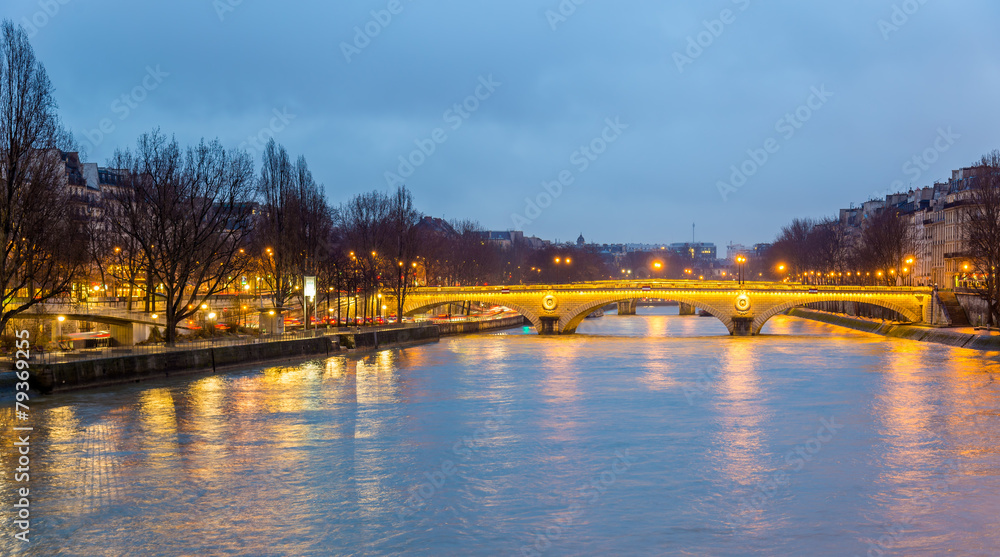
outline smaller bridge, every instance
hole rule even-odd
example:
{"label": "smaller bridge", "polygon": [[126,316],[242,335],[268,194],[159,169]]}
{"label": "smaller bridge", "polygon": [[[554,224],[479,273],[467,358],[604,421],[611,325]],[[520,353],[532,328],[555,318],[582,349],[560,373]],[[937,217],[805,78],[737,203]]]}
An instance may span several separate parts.
{"label": "smaller bridge", "polygon": [[57,313],[39,312],[25,312],[17,316],[18,319],[57,320],[62,317],[67,321],[87,322],[106,326],[116,344],[120,346],[131,346],[147,339],[153,326],[163,328],[165,324],[163,319],[153,320],[149,315],[137,313],[131,314],[119,316],[103,313],[81,313],[77,311]]}
{"label": "smaller bridge", "polygon": [[540,334],[572,334],[587,315],[597,309],[613,303],[625,302],[627,306],[635,300],[646,298],[671,300],[704,310],[722,321],[732,335],[746,336],[757,335],[770,318],[789,309],[815,302],[842,301],[870,304],[890,309],[909,322],[920,323],[931,322],[933,290],[926,287],[819,286],[766,282],[752,282],[741,285],[723,281],[598,281],[558,285],[463,287],[424,287],[413,289],[406,297],[403,314],[410,315],[441,305],[474,302],[505,306],[517,311],[529,319]]}

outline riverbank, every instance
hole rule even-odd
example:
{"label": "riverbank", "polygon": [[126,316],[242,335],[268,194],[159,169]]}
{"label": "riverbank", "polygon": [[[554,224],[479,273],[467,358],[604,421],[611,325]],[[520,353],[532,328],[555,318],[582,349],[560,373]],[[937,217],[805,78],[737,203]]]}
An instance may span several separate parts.
{"label": "riverbank", "polygon": [[32,363],[30,381],[32,388],[43,393],[48,393],[115,385],[173,376],[224,371],[262,364],[277,364],[333,355],[353,355],[382,349],[397,348],[438,341],[440,337],[519,327],[527,322],[522,316],[490,320],[459,322],[385,329],[362,330],[319,335],[311,338],[261,340],[239,344],[129,355],[113,355],[109,357],[47,363]]}
{"label": "riverbank", "polygon": [[952,329],[902,324],[885,321],[878,321],[802,308],[793,308],[787,312],[788,315],[884,336],[924,342],[932,342],[957,347],[986,351],[1000,351],[1000,336],[968,333]]}

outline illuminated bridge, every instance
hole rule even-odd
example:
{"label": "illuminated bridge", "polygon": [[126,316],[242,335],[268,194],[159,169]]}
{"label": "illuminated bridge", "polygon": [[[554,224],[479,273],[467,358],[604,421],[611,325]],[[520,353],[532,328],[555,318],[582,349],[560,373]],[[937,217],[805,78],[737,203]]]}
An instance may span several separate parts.
{"label": "illuminated bridge", "polygon": [[589,313],[615,302],[626,312],[634,313],[635,303],[641,299],[661,299],[674,301],[704,310],[722,321],[732,335],[746,336],[757,335],[770,318],[789,309],[815,302],[837,301],[869,304],[893,310],[908,322],[926,323],[931,321],[933,290],[927,287],[821,286],[766,282],[752,282],[741,285],[733,282],[715,281],[600,281],[594,282],[553,285],[467,287],[422,287],[411,290],[405,301],[404,314],[410,315],[443,305],[476,302],[509,307],[525,316],[541,334],[572,334]]}

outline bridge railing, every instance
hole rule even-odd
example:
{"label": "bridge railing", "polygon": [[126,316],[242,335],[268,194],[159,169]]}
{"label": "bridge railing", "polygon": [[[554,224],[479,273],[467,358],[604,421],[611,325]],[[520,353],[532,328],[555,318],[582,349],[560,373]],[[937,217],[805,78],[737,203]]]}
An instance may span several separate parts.
{"label": "bridge railing", "polygon": [[431,286],[419,287],[411,290],[411,294],[423,294],[439,292],[452,293],[502,293],[506,290],[512,292],[530,292],[578,290],[638,290],[645,286],[655,289],[684,290],[754,290],[800,292],[815,290],[822,292],[873,292],[894,293],[931,292],[931,287],[909,286],[868,286],[846,285],[816,285],[782,282],[756,281],[748,281],[741,285],[734,281],[674,280],[657,279],[625,281],[615,280],[557,284],[510,285],[482,286]]}

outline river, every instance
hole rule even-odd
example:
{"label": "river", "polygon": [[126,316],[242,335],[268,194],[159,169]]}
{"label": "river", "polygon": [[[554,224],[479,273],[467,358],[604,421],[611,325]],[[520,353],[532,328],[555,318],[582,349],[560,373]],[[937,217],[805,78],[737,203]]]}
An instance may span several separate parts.
{"label": "river", "polygon": [[1000,547],[1000,385],[1000,355],[880,337],[779,315],[756,338],[730,337],[715,318],[678,317],[676,308],[657,307],[583,322],[576,336],[542,337],[524,330],[443,339],[440,343],[216,375],[173,378],[112,388],[53,395],[32,403],[31,544],[13,540],[11,416],[3,413],[4,459],[1,553],[23,555],[925,555],[990,555]]}

